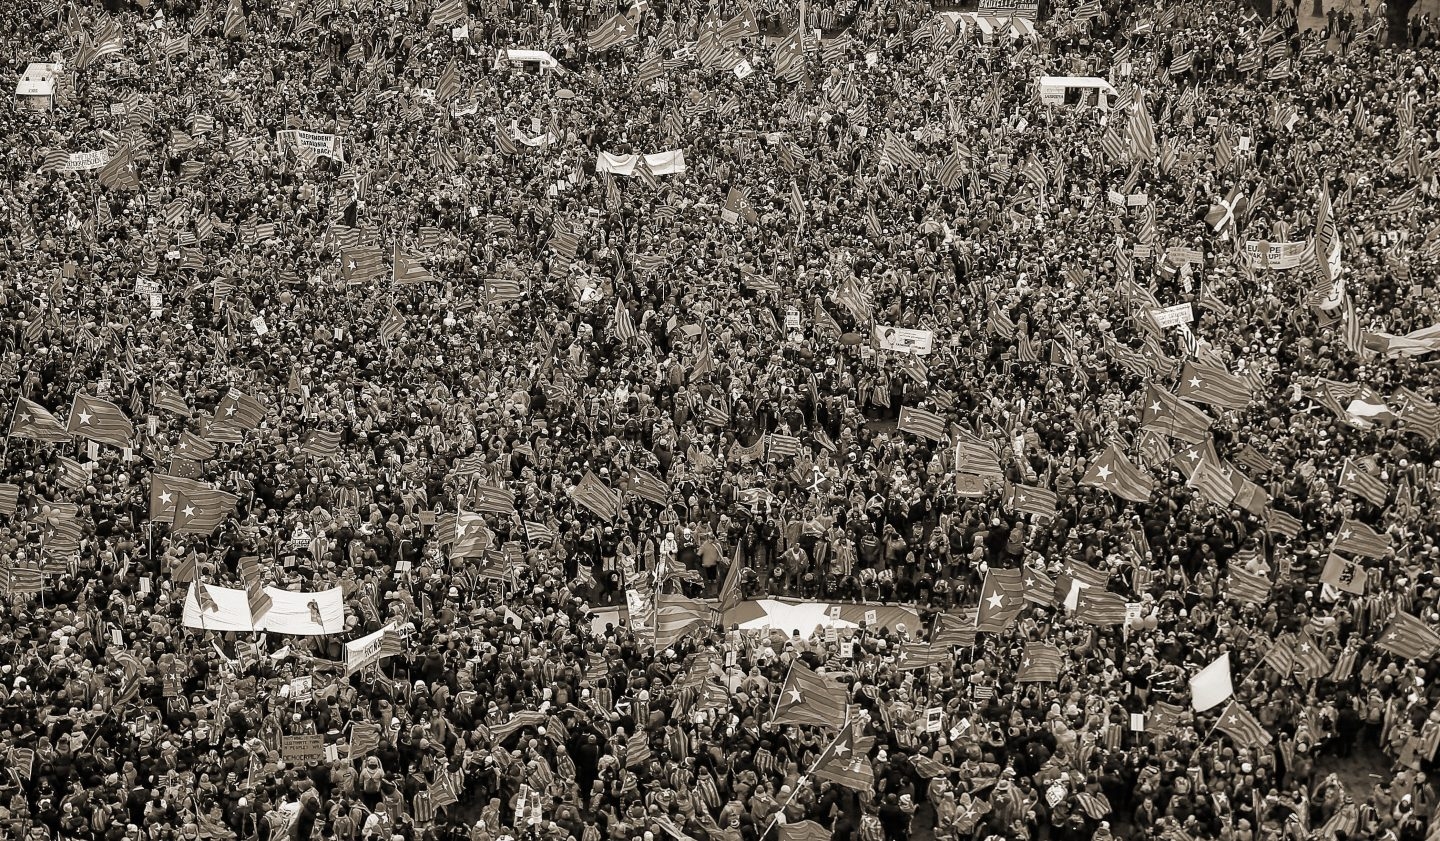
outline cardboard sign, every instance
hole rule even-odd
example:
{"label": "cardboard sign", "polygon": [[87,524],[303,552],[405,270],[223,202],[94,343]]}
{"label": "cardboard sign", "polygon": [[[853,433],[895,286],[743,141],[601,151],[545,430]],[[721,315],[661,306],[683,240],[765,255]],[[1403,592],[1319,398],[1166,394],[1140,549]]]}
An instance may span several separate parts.
{"label": "cardboard sign", "polygon": [[944,710],[940,707],[932,707],[927,709],[925,713],[926,719],[926,733],[938,733],[942,731]]}
{"label": "cardboard sign", "polygon": [[282,736],[281,754],[287,762],[301,763],[323,761],[325,757],[325,749],[324,736],[319,734],[307,735]]}
{"label": "cardboard sign", "polygon": [[1187,303],[1151,310],[1151,314],[1158,326],[1163,329],[1189,323],[1193,323],[1195,319],[1192,304]]}

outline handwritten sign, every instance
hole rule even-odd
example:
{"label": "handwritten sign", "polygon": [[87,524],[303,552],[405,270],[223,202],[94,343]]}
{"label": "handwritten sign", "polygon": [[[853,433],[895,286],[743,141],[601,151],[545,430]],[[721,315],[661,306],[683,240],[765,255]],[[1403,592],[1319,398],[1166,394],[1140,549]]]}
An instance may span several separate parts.
{"label": "handwritten sign", "polygon": [[303,763],[323,761],[325,756],[324,736],[318,734],[283,736],[281,754],[287,762]]}
{"label": "handwritten sign", "polygon": [[1151,314],[1157,325],[1163,329],[1194,322],[1194,312],[1191,304],[1187,303],[1151,310]]}

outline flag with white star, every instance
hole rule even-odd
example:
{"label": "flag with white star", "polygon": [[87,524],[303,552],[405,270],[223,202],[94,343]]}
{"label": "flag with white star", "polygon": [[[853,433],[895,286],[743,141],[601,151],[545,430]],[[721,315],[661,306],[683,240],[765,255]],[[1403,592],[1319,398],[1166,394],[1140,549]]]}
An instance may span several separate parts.
{"label": "flag with white star", "polygon": [[797,660],[792,663],[783,683],[773,719],[773,723],[833,727],[846,719],[847,705],[845,688],[840,683],[812,670]]}
{"label": "flag with white star", "polygon": [[1425,622],[1406,612],[1397,611],[1388,626],[1375,641],[1376,646],[1398,657],[1409,660],[1428,658],[1440,650],[1440,635]]}
{"label": "flag with white star", "polygon": [[874,788],[873,768],[869,758],[865,753],[857,749],[855,729],[851,722],[847,719],[834,740],[821,755],[811,770],[815,777],[856,791],[873,792]]}
{"label": "flag with white star", "polygon": [[1059,648],[1051,644],[1042,642],[1028,642],[1026,646],[1016,677],[1017,682],[1057,682],[1064,662]]}
{"label": "flag with white star", "polygon": [[122,449],[133,448],[134,426],[120,407],[114,403],[77,392],[74,397],[66,428],[69,434]]}
{"label": "flag with white star", "polygon": [[1236,701],[1231,701],[1222,713],[1216,727],[1240,746],[1250,748],[1258,747],[1268,744],[1272,738],[1258,719]]}
{"label": "flag with white star", "polygon": [[22,397],[18,399],[13,415],[10,435],[48,443],[67,443],[72,439],[64,424],[50,412],[35,402]]}
{"label": "flag with white star", "polygon": [[987,571],[983,585],[976,626],[978,631],[997,633],[1004,631],[1013,624],[1025,604],[1023,577],[1023,571],[1016,569],[1000,569],[992,568]]}
{"label": "flag with white star", "polygon": [[1249,381],[1214,366],[1187,360],[1182,370],[1177,390],[1177,396],[1188,401],[1205,403],[1217,408],[1243,410],[1249,405],[1252,399]]}
{"label": "flag with white star", "polygon": [[238,497],[223,491],[206,489],[194,497],[181,493],[175,493],[175,506],[171,527],[172,534],[184,534],[209,535],[234,511]]}
{"label": "flag with white star", "polygon": [[177,501],[181,494],[191,498],[203,497],[205,493],[215,490],[209,485],[197,480],[160,473],[151,473],[150,506],[149,514],[152,519],[161,520],[173,519]]}
{"label": "flag with white star", "polygon": [[1117,446],[1110,444],[1102,454],[1090,465],[1079,484],[1104,489],[1132,502],[1147,502],[1154,491],[1154,480],[1131,462]]}
{"label": "flag with white star", "polygon": [[1383,558],[1393,550],[1389,535],[1378,533],[1367,525],[1353,519],[1345,518],[1335,536],[1331,551],[1374,558]]}

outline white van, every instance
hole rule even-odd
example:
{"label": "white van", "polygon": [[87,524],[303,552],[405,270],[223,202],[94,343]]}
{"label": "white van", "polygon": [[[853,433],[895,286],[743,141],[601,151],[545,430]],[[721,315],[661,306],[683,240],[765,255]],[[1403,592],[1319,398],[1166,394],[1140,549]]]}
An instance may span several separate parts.
{"label": "white van", "polygon": [[1047,104],[1060,105],[1091,105],[1107,109],[1110,101],[1118,97],[1118,92],[1107,80],[1096,77],[1074,77],[1070,76],[1058,77],[1042,76],[1037,81],[1041,100]]}

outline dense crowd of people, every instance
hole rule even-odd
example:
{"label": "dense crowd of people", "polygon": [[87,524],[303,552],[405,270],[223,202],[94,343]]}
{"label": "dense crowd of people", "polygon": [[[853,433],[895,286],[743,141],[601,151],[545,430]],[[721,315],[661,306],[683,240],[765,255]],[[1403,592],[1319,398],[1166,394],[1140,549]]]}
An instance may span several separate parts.
{"label": "dense crowd of people", "polygon": [[[1428,18],[1391,33],[1385,15],[1338,13],[1307,27],[1289,4],[1059,3],[976,15],[904,0],[789,5],[385,2],[379,0],[21,4],[4,17],[8,91],[33,63],[56,63],[54,95],[17,96],[3,123],[4,405],[13,407],[0,478],[0,837],[63,841],[657,839],[1433,839],[1440,735],[1440,411],[1434,404],[1440,246],[1440,64]],[[765,599],[826,607],[810,627],[763,627]],[[1362,756],[1385,770],[1370,782],[1343,771]]]}

